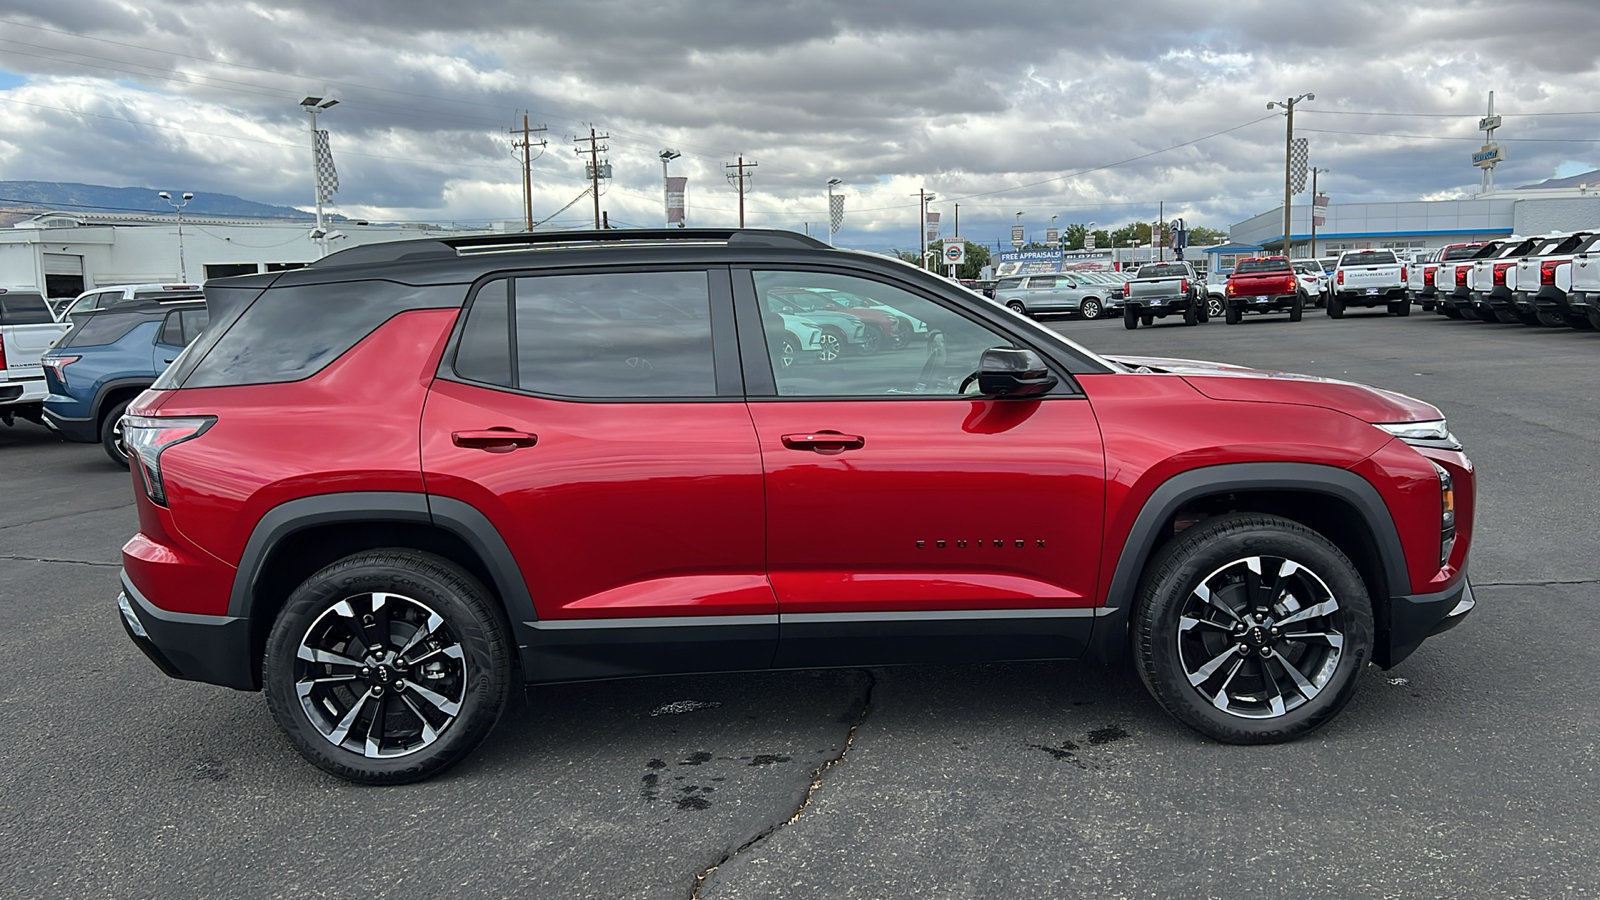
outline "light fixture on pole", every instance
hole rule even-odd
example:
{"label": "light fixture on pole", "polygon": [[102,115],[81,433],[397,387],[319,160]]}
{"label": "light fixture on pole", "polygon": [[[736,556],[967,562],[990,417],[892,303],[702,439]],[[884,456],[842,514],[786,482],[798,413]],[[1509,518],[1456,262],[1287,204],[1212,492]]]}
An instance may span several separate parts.
{"label": "light fixture on pole", "polygon": [[842,184],[842,180],[838,178],[830,178],[827,183],[829,204],[828,205],[828,246],[834,246],[835,235],[839,228],[842,221],[843,209],[843,197],[835,194],[835,188]]}
{"label": "light fixture on pole", "polygon": [[681,157],[681,152],[670,148],[665,148],[659,151],[658,156],[661,160],[663,165],[663,188],[665,224],[670,227],[672,223],[672,219],[670,195],[670,189],[668,184],[669,172],[668,165],[670,161]]}
{"label": "light fixture on pole", "polygon": [[1097,223],[1092,221],[1086,225],[1084,232],[1083,250],[1095,250],[1095,242],[1094,229]]}
{"label": "light fixture on pole", "polygon": [[181,202],[173,201],[169,192],[163,191],[158,192],[158,197],[174,208],[176,214],[179,248],[180,271],[179,280],[186,283],[187,279],[182,222],[182,210],[194,196],[192,192],[185,192],[181,194]]}
{"label": "light fixture on pole", "polygon": [[1269,101],[1266,106],[1269,111],[1276,108],[1285,109],[1286,121],[1285,179],[1285,187],[1283,217],[1283,253],[1286,258],[1290,257],[1291,239],[1291,217],[1293,153],[1294,143],[1293,131],[1294,125],[1294,110],[1297,103],[1303,100],[1315,100],[1315,94],[1308,92],[1301,95],[1281,101]]}
{"label": "light fixture on pole", "polygon": [[1025,235],[1021,221],[1024,211],[1018,211],[1015,215],[1014,223],[1012,229],[1011,243],[1016,250],[1020,251],[1025,242]]}
{"label": "light fixture on pole", "polygon": [[308,114],[310,122],[313,183],[316,205],[316,225],[310,236],[319,244],[320,255],[326,255],[327,243],[327,231],[324,218],[324,202],[337,187],[337,177],[333,170],[331,155],[327,148],[325,137],[321,137],[317,127],[317,115],[340,102],[332,97],[307,96],[299,103]]}

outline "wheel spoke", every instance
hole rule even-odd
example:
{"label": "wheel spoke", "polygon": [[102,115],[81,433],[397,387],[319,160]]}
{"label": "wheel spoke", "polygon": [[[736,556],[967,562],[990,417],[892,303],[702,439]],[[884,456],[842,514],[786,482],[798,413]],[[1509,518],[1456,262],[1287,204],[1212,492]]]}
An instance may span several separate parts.
{"label": "wheel spoke", "polygon": [[297,658],[320,664],[342,666],[353,668],[360,668],[363,664],[362,662],[330,651],[316,649],[306,646],[302,643],[297,650]]}
{"label": "wheel spoke", "polygon": [[445,715],[453,717],[459,714],[460,704],[430,689],[408,681],[407,686],[408,692],[420,697],[425,700]]}
{"label": "wheel spoke", "polygon": [[1193,590],[1193,595],[1203,602],[1212,606],[1226,614],[1233,622],[1243,624],[1243,620],[1227,603],[1214,595],[1206,584],[1202,582]]}
{"label": "wheel spoke", "polygon": [[1269,666],[1273,658],[1286,665],[1285,661],[1275,653],[1270,657],[1257,657],[1260,670],[1260,674],[1266,688],[1270,689],[1271,695],[1267,698],[1272,716],[1282,715],[1285,711],[1285,704],[1280,687]]}
{"label": "wheel spoke", "polygon": [[1203,665],[1198,669],[1187,676],[1193,686],[1198,686],[1207,680],[1231,657],[1238,653],[1238,645],[1230,645],[1226,650]]}
{"label": "wheel spoke", "polygon": [[367,623],[364,616],[362,623],[362,638],[369,648],[381,649],[387,646],[390,640],[389,627],[391,613],[387,601],[391,595],[383,593],[373,593],[371,623]]}
{"label": "wheel spoke", "polygon": [[364,755],[369,758],[378,758],[381,754],[381,746],[384,735],[385,721],[385,714],[388,698],[380,698],[376,701],[372,719],[367,732],[364,750]]}
{"label": "wheel spoke", "polygon": [[407,695],[401,695],[402,699],[410,709],[419,722],[424,745],[430,744],[438,737],[437,733],[421,710]]}
{"label": "wheel spoke", "polygon": [[1280,627],[1293,623],[1332,614],[1340,608],[1336,598],[1331,598],[1320,603],[1302,609],[1285,618],[1274,623]]}
{"label": "wheel spoke", "polygon": [[1231,699],[1227,693],[1227,688],[1242,667],[1244,660],[1241,656],[1234,663],[1217,692],[1212,699],[1212,703],[1217,709],[1226,711]]}
{"label": "wheel spoke", "polygon": [[1180,631],[1187,632],[1201,625],[1208,626],[1223,631],[1231,631],[1230,626],[1203,618],[1199,618],[1188,616],[1182,616],[1180,619]]}
{"label": "wheel spoke", "polygon": [[432,650],[413,660],[408,660],[408,664],[412,666],[419,665],[437,655],[448,656],[458,661],[464,661],[464,653],[459,645],[452,644]]}
{"label": "wheel spoke", "polygon": [[1314,699],[1322,689],[1306,679],[1296,666],[1274,651],[1273,656],[1278,659],[1285,671],[1295,683],[1296,687],[1300,694],[1308,700]]}
{"label": "wheel spoke", "polygon": [[369,688],[351,707],[335,726],[331,732],[327,733],[327,738],[336,745],[342,745],[362,709],[373,695]]}
{"label": "wheel spoke", "polygon": [[402,658],[409,652],[434,632],[443,622],[442,617],[430,611],[425,625],[417,630],[403,648],[399,650],[397,655]]}
{"label": "wheel spoke", "polygon": [[1281,635],[1282,639],[1304,643],[1309,640],[1322,640],[1335,649],[1343,649],[1343,634],[1331,632],[1300,632],[1298,633],[1286,633]]}

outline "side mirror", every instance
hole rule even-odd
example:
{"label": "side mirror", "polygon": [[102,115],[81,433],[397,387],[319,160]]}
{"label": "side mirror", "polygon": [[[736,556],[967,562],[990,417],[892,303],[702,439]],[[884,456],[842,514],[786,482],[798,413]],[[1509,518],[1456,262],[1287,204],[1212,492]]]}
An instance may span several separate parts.
{"label": "side mirror", "polygon": [[985,350],[982,355],[978,375],[979,391],[981,395],[1000,397],[1022,397],[1042,395],[1056,386],[1058,379],[1050,373],[1044,362],[1031,350],[1001,347]]}

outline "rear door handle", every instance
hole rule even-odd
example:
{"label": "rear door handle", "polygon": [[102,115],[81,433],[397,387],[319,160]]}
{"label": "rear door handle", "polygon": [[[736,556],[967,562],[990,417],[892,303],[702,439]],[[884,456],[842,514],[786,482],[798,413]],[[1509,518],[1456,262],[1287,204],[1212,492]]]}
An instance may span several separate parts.
{"label": "rear door handle", "polygon": [[864,446],[865,438],[861,436],[844,434],[836,431],[825,430],[814,432],[782,435],[781,439],[784,446],[789,449],[800,450],[808,450],[825,454],[836,454],[849,449],[859,449]]}
{"label": "rear door handle", "polygon": [[451,432],[452,441],[456,446],[500,453],[509,452],[518,448],[535,446],[537,442],[537,435],[502,427],[497,427],[483,430]]}

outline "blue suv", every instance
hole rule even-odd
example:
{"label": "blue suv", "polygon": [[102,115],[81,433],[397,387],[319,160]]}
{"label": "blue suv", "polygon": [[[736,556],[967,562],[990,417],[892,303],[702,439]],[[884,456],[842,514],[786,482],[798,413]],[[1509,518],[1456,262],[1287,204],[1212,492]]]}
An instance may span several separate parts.
{"label": "blue suv", "polygon": [[112,460],[125,467],[129,464],[122,442],[121,418],[129,402],[150,385],[207,324],[208,314],[204,300],[181,302],[135,302],[104,309],[79,317],[72,330],[41,358],[49,394],[44,403],[45,424],[69,440],[87,443],[100,442]]}

